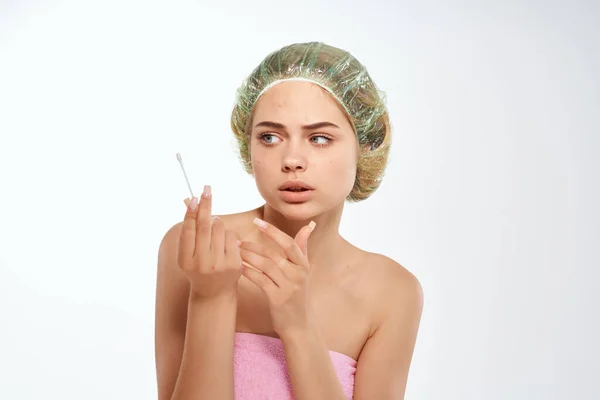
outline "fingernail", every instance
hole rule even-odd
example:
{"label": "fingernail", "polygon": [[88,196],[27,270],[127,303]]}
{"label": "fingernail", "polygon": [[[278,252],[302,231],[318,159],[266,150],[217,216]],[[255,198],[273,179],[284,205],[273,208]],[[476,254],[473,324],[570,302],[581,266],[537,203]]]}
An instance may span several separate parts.
{"label": "fingernail", "polygon": [[212,220],[214,221],[219,219],[219,217],[215,215],[216,216],[212,216]]}
{"label": "fingernail", "polygon": [[266,228],[266,222],[256,217],[255,219],[254,217],[253,223],[257,225],[258,227],[262,229]]}
{"label": "fingernail", "polygon": [[189,207],[190,201],[187,197],[186,199],[183,200],[185,201],[183,201],[186,207]]}
{"label": "fingernail", "polygon": [[197,207],[198,203],[198,201],[196,197],[193,197],[190,203],[190,209],[193,211],[195,211]]}
{"label": "fingernail", "polygon": [[207,185],[205,185],[204,188],[202,195],[203,197],[207,198],[211,196],[211,186]]}
{"label": "fingernail", "polygon": [[237,247],[241,247],[241,243],[243,243],[239,240],[237,240]]}
{"label": "fingernail", "polygon": [[316,225],[317,224],[313,221],[312,221],[307,225],[310,227],[311,231],[314,230],[314,229]]}

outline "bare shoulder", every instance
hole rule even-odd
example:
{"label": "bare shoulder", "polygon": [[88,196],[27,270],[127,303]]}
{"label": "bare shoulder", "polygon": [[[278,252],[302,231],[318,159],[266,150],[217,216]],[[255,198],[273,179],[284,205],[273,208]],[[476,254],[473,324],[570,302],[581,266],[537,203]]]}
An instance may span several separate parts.
{"label": "bare shoulder", "polygon": [[379,317],[377,325],[390,318],[400,317],[403,315],[420,315],[423,305],[424,295],[422,285],[416,276],[406,268],[398,262],[382,254],[364,252],[363,273],[366,275],[364,281],[369,282],[367,289],[375,300],[375,315]]}
{"label": "bare shoulder", "polygon": [[369,282],[366,289],[371,300],[371,332],[359,355],[355,380],[354,399],[403,399],[408,375],[421,319],[423,296],[421,284],[414,274],[391,258],[378,254],[367,253],[360,267],[363,280]]}
{"label": "bare shoulder", "polygon": [[396,261],[384,255],[373,253],[369,253],[368,256],[369,261],[368,263],[369,267],[375,269],[380,274],[380,278],[385,280],[381,283],[388,289],[394,292],[401,291],[414,294],[415,295],[422,292],[421,284],[416,276],[406,268]]}
{"label": "bare shoulder", "polygon": [[171,226],[166,232],[163,236],[160,245],[160,249],[163,250],[173,244],[178,242],[181,231],[183,225],[183,221],[180,221]]}

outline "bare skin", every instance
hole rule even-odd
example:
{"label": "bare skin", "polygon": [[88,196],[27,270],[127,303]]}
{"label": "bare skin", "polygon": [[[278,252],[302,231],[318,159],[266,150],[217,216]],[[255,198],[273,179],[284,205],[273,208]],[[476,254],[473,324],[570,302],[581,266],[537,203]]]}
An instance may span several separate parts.
{"label": "bare skin", "polygon": [[[311,294],[318,326],[329,350],[344,354],[356,360],[360,360],[362,351],[369,339],[391,312],[397,312],[390,301],[404,291],[414,302],[406,306],[415,309],[414,313],[420,314],[422,305],[420,284],[409,271],[383,256],[363,251],[343,240],[335,252],[345,256],[325,268],[317,269],[311,279]],[[174,333],[170,345],[164,345],[163,349],[175,354],[165,368],[163,388],[173,387],[181,359],[189,293],[189,283],[177,268],[175,259],[166,262],[164,279],[171,280],[170,298],[162,301],[173,305],[171,324],[180,328],[178,333]],[[273,330],[264,293],[242,275],[238,283],[238,299],[235,331],[278,337]],[[243,213],[221,216],[226,228],[237,233],[241,239],[267,243],[252,223],[254,217],[263,217],[262,208]],[[167,253],[175,253],[181,227],[179,222],[166,235],[164,245],[170,248]],[[404,386],[409,363],[412,357],[412,338],[404,349],[405,370],[398,373],[399,384]],[[406,327],[411,338],[416,334],[418,320],[411,326],[409,321]],[[379,365],[371,374],[376,375],[378,370],[387,368]],[[356,391],[360,390],[357,373]],[[165,337],[160,341],[167,342],[169,338]]]}
{"label": "bare skin", "polygon": [[[365,284],[365,268],[359,266],[368,264],[369,254],[358,249],[345,241],[340,241],[338,248],[332,250],[345,255],[324,268],[316,269],[311,278],[311,299],[320,330],[329,344],[329,349],[347,355],[356,360],[369,334],[371,325],[369,309],[357,286]],[[262,291],[242,276],[238,282],[238,311],[235,331],[255,333],[275,337],[279,337],[273,330],[268,311],[268,304]],[[223,217],[224,222],[240,235],[241,240],[260,243],[270,246],[276,251],[280,251],[277,247],[270,244],[252,223],[254,217],[263,218],[262,206],[261,208],[243,213]]]}
{"label": "bare skin", "polygon": [[[347,119],[333,100],[306,83],[286,83],[275,86],[260,100],[255,112],[254,122],[273,121],[284,123],[285,128],[253,129],[251,143],[257,187],[267,202],[260,208],[237,214],[220,216],[226,230],[234,232],[241,241],[262,244],[282,254],[281,248],[256,227],[252,220],[257,217],[271,224],[292,237],[312,219],[318,226],[308,239],[310,267],[310,302],[316,327],[329,350],[344,354],[358,361],[355,379],[354,399],[403,399],[423,304],[422,290],[418,280],[400,264],[382,255],[366,252],[347,242],[338,232],[345,198],[353,183],[358,150],[352,129]],[[172,227],[163,239],[159,253],[156,312],[156,351],[159,400],[169,400],[179,372],[185,336],[190,283],[178,268],[176,256],[181,227],[180,223]],[[235,331],[277,337],[269,311],[269,304],[262,289],[242,275],[238,280],[236,298]],[[310,201],[299,204],[282,201],[277,187],[283,180],[303,179],[316,188],[314,197]],[[326,139],[312,137],[313,132],[300,127],[323,120],[332,122],[339,128],[319,128],[318,131],[334,139],[335,145],[318,147]],[[260,135],[273,132],[266,145]],[[384,235],[394,232],[379,232]]]}

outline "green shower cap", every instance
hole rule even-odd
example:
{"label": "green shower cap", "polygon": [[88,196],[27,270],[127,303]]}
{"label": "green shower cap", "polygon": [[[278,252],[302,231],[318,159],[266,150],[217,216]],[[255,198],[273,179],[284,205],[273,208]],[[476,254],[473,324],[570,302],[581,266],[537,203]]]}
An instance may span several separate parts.
{"label": "green shower cap", "polygon": [[328,92],[344,109],[354,129],[361,150],[357,166],[357,172],[354,186],[347,198],[348,201],[360,201],[366,199],[379,187],[387,164],[391,137],[391,128],[384,93],[379,90],[362,64],[347,51],[318,42],[291,44],[271,53],[254,70],[245,80],[237,92],[236,100],[231,117],[231,126],[237,141],[240,159],[246,171],[252,173],[251,157],[249,153],[249,137],[254,107],[261,95],[274,85],[282,81],[299,80],[311,82],[318,85]]}

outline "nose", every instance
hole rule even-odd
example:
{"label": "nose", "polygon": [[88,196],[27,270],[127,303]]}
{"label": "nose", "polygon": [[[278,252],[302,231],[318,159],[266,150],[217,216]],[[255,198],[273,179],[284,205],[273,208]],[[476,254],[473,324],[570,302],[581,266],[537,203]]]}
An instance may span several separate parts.
{"label": "nose", "polygon": [[297,151],[291,151],[283,155],[282,170],[285,172],[301,171],[305,171],[307,166],[307,161],[306,157],[301,154]]}

